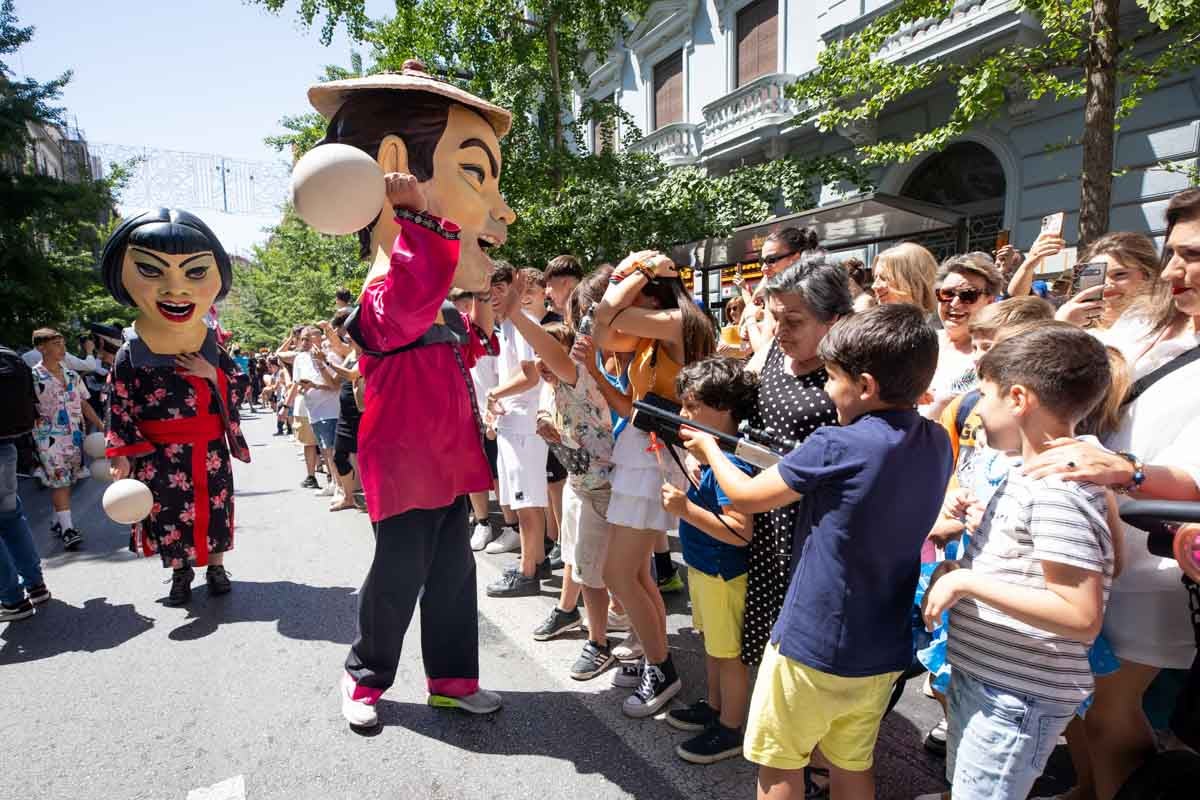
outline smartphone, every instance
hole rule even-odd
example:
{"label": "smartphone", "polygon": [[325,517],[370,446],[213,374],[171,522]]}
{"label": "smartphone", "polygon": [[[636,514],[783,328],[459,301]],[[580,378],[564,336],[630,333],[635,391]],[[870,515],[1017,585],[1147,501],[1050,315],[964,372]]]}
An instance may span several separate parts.
{"label": "smartphone", "polygon": [[1060,211],[1046,216],[1042,219],[1041,233],[1056,236],[1062,236],[1063,228],[1065,217],[1065,212]]}
{"label": "smartphone", "polygon": [[1006,229],[998,231],[994,246],[994,251],[998,251],[1003,248],[1009,245],[1010,241],[1010,230]]}
{"label": "smartphone", "polygon": [[1098,261],[1096,262],[1082,262],[1074,265],[1071,289],[1071,297],[1075,296],[1082,291],[1103,285],[1106,281],[1107,261]]}

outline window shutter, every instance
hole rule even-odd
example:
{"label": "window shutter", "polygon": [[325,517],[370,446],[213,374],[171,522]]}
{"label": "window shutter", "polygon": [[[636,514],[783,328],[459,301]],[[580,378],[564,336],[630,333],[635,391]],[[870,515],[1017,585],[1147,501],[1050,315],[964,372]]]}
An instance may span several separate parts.
{"label": "window shutter", "polygon": [[683,55],[680,50],[657,63],[654,68],[654,114],[653,127],[657,129],[669,124],[683,121],[684,116],[683,99]]}
{"label": "window shutter", "polygon": [[758,0],[740,11],[737,16],[737,85],[742,86],[761,76],[775,72],[777,68],[778,36],[778,0]]}

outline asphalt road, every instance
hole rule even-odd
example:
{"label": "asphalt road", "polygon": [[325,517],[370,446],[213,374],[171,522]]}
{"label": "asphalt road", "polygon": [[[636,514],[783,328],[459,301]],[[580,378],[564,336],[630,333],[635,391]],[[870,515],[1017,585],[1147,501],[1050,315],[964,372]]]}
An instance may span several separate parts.
{"label": "asphalt road", "polygon": [[[187,609],[162,606],[168,574],[155,559],[139,559],[127,551],[128,530],[107,520],[98,502],[105,485],[85,480],[73,493],[74,518],[87,537],[81,551],[67,554],[49,534],[49,494],[25,479],[20,487],[54,598],[31,619],[0,627],[0,798],[206,800],[429,798],[654,798],[753,798],[754,770],[740,758],[706,767],[685,764],[672,751],[684,736],[659,720],[630,721],[619,710],[625,691],[612,689],[608,674],[581,684],[567,674],[584,638],[579,631],[553,642],[535,643],[530,633],[557,600],[558,580],[545,583],[542,598],[498,600],[484,597],[482,589],[513,557],[479,555],[481,667],[484,685],[504,694],[505,708],[483,718],[426,707],[418,630],[410,630],[397,684],[379,704],[382,730],[368,738],[351,732],[340,717],[337,687],[343,658],[355,632],[355,593],[369,563],[372,540],[367,518],[355,511],[328,513],[327,500],[297,487],[304,474],[296,445],[272,436],[272,421],[249,414],[244,424],[254,463],[234,463],[238,502],[237,546],[226,561],[235,583],[232,595],[211,598],[199,587]],[[903,800],[942,788],[942,762],[924,752],[919,743],[939,712],[913,681],[897,709],[885,720],[876,754],[880,799]],[[680,701],[691,702],[702,694],[703,650],[691,627],[686,595],[669,597],[670,644],[685,681]]]}

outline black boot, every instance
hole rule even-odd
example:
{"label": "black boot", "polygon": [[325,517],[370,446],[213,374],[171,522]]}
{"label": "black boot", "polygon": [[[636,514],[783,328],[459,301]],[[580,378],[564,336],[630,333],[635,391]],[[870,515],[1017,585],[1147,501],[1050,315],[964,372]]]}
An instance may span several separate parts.
{"label": "black boot", "polygon": [[230,592],[232,587],[229,575],[222,565],[211,565],[207,568],[206,575],[206,581],[210,595],[222,595]]}
{"label": "black boot", "polygon": [[190,567],[175,568],[172,575],[171,586],[168,598],[164,601],[165,605],[173,607],[184,605],[190,602],[192,592],[191,584],[195,576],[194,570]]}

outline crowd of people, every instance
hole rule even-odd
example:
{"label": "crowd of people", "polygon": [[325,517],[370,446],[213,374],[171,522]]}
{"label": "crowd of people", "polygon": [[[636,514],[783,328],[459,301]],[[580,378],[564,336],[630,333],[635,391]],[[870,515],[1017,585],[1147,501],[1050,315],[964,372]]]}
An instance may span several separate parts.
{"label": "crowd of people", "polygon": [[[1163,721],[1142,709],[1146,692],[1192,666],[1198,644],[1178,566],[1146,551],[1146,534],[1119,521],[1118,497],[1200,501],[1200,407],[1195,399],[1200,303],[1200,189],[1171,200],[1162,252],[1143,234],[1118,232],[1093,241],[1079,260],[1107,265],[1104,284],[1070,296],[1069,284],[1038,282],[1042,264],[1067,246],[1060,234],[1043,233],[1024,256],[1011,246],[938,260],[919,243],[902,243],[879,253],[870,267],[826,253],[812,231],[784,227],[761,246],[762,281],[755,287],[738,276],[720,328],[690,296],[669,257],[648,250],[587,270],[571,255],[558,256],[541,270],[494,261],[489,291],[449,294],[472,337],[469,374],[493,491],[472,492],[465,531],[473,551],[518,557],[485,591],[496,598],[539,597],[543,581],[562,570],[558,602],[530,635],[544,641],[583,627],[588,635],[568,674],[583,682],[609,672],[629,718],[656,716],[691,735],[675,748],[681,758],[700,765],[742,755],[759,766],[759,798],[809,798],[825,784],[834,799],[873,797],[875,740],[897,683],[919,661],[945,719],[926,736],[925,747],[944,756],[951,797],[1024,800],[1065,733],[1077,779],[1071,800],[1109,799],[1156,746]],[[380,398],[364,387],[352,294],[341,290],[330,320],[296,326],[272,353],[232,354],[245,377],[244,399],[275,414],[276,433],[302,445],[305,488],[330,498],[329,511],[368,510],[357,456],[381,421],[363,414]],[[39,477],[51,490],[56,533],[68,549],[80,543],[69,509],[70,486],[83,472],[81,436],[102,422],[89,402],[100,388],[81,377],[56,330],[36,331],[31,355]],[[49,596],[19,518],[14,452],[0,431],[0,619],[14,620]],[[672,531],[681,544],[694,627],[705,643],[705,683],[688,706],[670,703],[684,689],[668,645],[664,593],[684,590],[669,548]],[[711,431],[735,438],[744,423],[778,441],[779,464],[762,470],[727,452]],[[697,427],[681,429],[682,449],[665,442],[639,420],[638,402],[669,406]],[[374,720],[373,701],[357,673],[342,703],[351,724]],[[347,664],[369,661],[361,635]],[[502,521],[493,527],[488,501],[495,497]]]}

